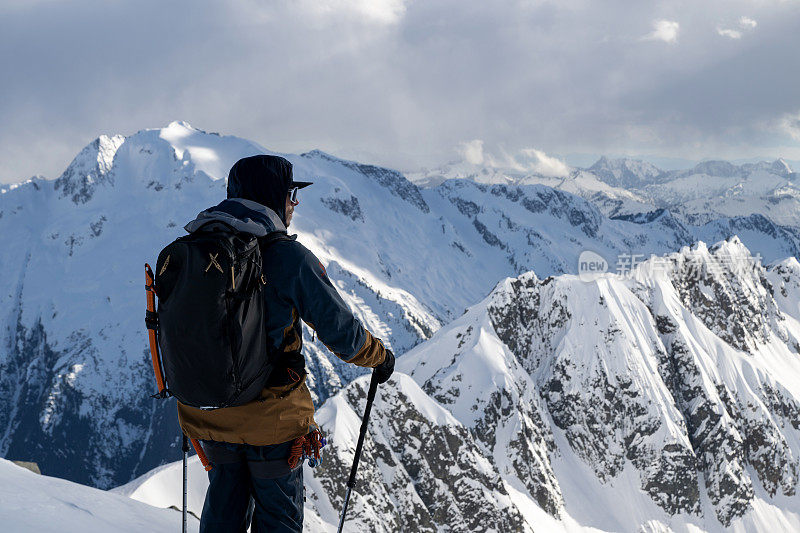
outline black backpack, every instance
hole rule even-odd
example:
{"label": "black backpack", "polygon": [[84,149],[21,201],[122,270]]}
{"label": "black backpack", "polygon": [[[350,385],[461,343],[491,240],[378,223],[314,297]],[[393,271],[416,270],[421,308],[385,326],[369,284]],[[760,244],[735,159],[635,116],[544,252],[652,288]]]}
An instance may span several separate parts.
{"label": "black backpack", "polygon": [[[262,271],[262,247],[255,235],[239,232],[224,222],[210,221],[192,233],[176,240],[161,251],[156,264],[155,289],[158,297],[157,334],[167,391],[183,404],[204,409],[214,409],[245,404],[258,397],[272,371],[275,351],[268,339],[265,323],[265,306],[262,289],[266,283]],[[263,240],[262,245],[280,239],[284,234],[274,234]]]}

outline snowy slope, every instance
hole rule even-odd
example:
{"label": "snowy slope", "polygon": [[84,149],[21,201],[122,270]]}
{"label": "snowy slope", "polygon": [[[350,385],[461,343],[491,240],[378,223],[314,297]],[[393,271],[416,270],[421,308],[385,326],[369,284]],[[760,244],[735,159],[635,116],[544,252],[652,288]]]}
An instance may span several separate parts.
{"label": "snowy slope", "polygon": [[[182,458],[158,467],[124,485],[112,489],[107,492],[121,495],[160,508],[165,508],[175,507],[182,510],[183,476]],[[188,457],[187,466],[187,511],[196,517],[201,516],[208,480],[207,474],[196,455]]]}
{"label": "snowy slope", "polygon": [[[569,275],[541,280],[531,273],[502,282],[488,298],[406,355],[398,365],[478,436],[487,434],[486,425],[493,424],[484,448],[512,481],[535,480],[540,493],[529,492],[543,509],[602,530],[627,531],[659,526],[681,532],[694,524],[704,530],[749,530],[771,526],[788,531],[798,526],[800,499],[797,494],[800,423],[800,364],[796,305],[786,304],[798,295],[795,259],[767,268],[752,265],[751,256],[737,238],[708,249],[704,244],[643,263],[628,280],[610,274],[590,283]],[[785,296],[773,298],[779,279]],[[532,386],[534,402],[521,397]],[[542,422],[526,424],[525,415]],[[523,441],[534,454],[517,443]]]}
{"label": "snowy slope", "polygon": [[[267,150],[247,140],[203,132],[181,122],[162,129],[144,130],[130,136],[102,136],[85,148],[56,181],[33,179],[0,192],[0,267],[4,273],[0,284],[0,420],[0,456],[38,461],[44,472],[104,488],[122,484],[179,455],[174,406],[151,401],[153,382],[143,325],[142,267],[167,243],[184,233],[181,225],[225,196],[225,170],[238,158]],[[797,255],[799,238],[767,221],[735,225],[723,220],[696,227],[686,225],[667,212],[633,220],[608,219],[595,205],[575,195],[540,184],[487,184],[451,179],[434,188],[420,189],[396,171],[339,159],[315,150],[302,155],[286,155],[294,165],[296,176],[316,183],[303,191],[293,226],[301,241],[318,255],[349,305],[369,329],[401,354],[427,338],[489,292],[498,280],[532,270],[541,276],[575,271],[580,253],[592,249],[611,263],[620,253],[667,253],[702,238],[712,242],[739,232],[744,242],[770,260]],[[364,372],[331,356],[317,338],[312,343],[309,330],[307,356],[312,391],[319,404]]]}
{"label": "snowy slope", "polygon": [[[4,459],[0,459],[0,522],[3,531],[17,533],[33,533],[57,531],[62,533],[149,532],[172,532],[180,530],[182,518],[181,513],[171,509],[160,509],[134,501],[122,495],[113,494],[60,479],[35,474]],[[190,515],[187,526],[189,531],[197,531],[200,522]]]}

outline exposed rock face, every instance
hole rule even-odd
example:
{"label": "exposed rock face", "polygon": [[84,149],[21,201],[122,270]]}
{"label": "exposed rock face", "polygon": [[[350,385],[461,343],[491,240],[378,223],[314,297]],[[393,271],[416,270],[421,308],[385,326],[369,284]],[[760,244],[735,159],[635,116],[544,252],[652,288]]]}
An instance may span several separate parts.
{"label": "exposed rock face", "polygon": [[55,182],[55,188],[62,197],[68,197],[76,204],[83,204],[90,200],[96,187],[103,183],[113,183],[113,174],[112,170],[113,160],[117,150],[126,139],[122,136],[107,137],[103,135],[84,148],[67,169]]}
{"label": "exposed rock face", "polygon": [[19,461],[11,461],[16,465],[26,469],[36,474],[41,474],[38,464],[34,462]]}
{"label": "exposed rock face", "polygon": [[[352,493],[347,520],[349,527],[359,531],[450,531],[469,532],[493,529],[500,531],[519,531],[530,530],[511,502],[501,476],[494,465],[484,457],[481,448],[467,429],[433,401],[407,376],[398,374],[380,389],[372,413],[369,433],[359,467],[357,490]],[[341,508],[358,435],[359,420],[364,410],[369,378],[360,378],[327,402],[316,417],[330,440],[322,465],[313,472],[315,480],[310,486],[319,486],[308,497],[312,509],[322,516],[334,516]]]}
{"label": "exposed rock face", "polygon": [[[607,307],[607,296],[589,286],[573,287],[559,279],[541,282],[527,275],[507,283],[508,295],[496,294],[490,312],[495,329],[502,340],[525,360],[530,373],[539,376],[539,389],[555,426],[563,431],[573,450],[591,466],[599,479],[607,481],[620,474],[628,460],[642,473],[642,487],[660,505],[674,513],[700,511],[696,469],[692,452],[680,438],[665,436],[662,417],[673,415],[670,405],[660,406],[665,412],[657,414],[652,409],[662,391],[651,391],[642,376],[631,375],[628,364],[623,372],[614,372],[611,362],[614,350],[624,353],[630,350],[628,335]],[[596,345],[583,344],[575,329],[582,330],[590,317],[579,309],[571,312],[571,301],[597,301],[597,316],[593,317],[590,327],[598,333]],[[573,339],[580,344],[563,349],[564,340]],[[654,341],[653,331],[644,331]],[[589,354],[598,354],[599,361]]]}
{"label": "exposed rock face", "polygon": [[364,222],[364,220],[357,197],[351,195],[348,199],[334,198],[336,197],[326,198],[322,198],[321,201],[324,205],[333,211],[344,215],[350,218],[351,220]]}

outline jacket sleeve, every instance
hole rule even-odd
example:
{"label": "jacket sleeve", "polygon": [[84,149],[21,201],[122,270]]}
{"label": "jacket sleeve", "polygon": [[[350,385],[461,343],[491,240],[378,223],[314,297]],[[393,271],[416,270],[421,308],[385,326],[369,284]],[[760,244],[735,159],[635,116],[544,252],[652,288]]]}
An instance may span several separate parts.
{"label": "jacket sleeve", "polygon": [[295,279],[292,293],[301,318],[316,331],[317,335],[329,350],[345,361],[363,367],[375,367],[385,360],[385,349],[381,341],[377,339],[364,327],[347,306],[329,279],[322,263],[308,250],[300,262],[298,275]]}

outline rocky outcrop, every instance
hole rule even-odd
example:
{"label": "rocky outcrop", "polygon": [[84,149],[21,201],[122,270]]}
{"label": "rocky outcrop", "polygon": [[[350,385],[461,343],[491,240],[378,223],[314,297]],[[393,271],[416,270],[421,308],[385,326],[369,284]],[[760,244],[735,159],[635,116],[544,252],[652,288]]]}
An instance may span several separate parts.
{"label": "rocky outcrop", "polygon": [[321,198],[321,203],[333,211],[349,217],[351,220],[356,221],[364,222],[363,215],[357,198],[351,195],[348,199],[336,198],[335,197]]}
{"label": "rocky outcrop", "polygon": [[[447,412],[426,396],[416,383],[407,376],[396,374],[386,385],[379,388],[359,469],[357,489],[352,494],[347,518],[348,526],[354,530],[383,532],[400,531],[484,531],[489,524],[498,531],[530,531],[511,501],[500,474],[492,463],[485,458],[479,445],[469,431]],[[314,490],[307,498],[314,510],[322,516],[334,516],[344,500],[347,479],[358,435],[358,423],[365,406],[368,378],[359,378],[325,404],[316,417],[329,439],[322,466],[313,471],[315,481],[311,486],[319,486],[322,490]]]}
{"label": "rocky outcrop", "polygon": [[104,183],[113,183],[113,174],[112,170],[114,157],[117,150],[126,139],[122,136],[108,137],[104,135],[96,139],[82,150],[65,171],[55,182],[55,189],[59,192],[61,197],[68,197],[76,204],[84,204],[91,199],[96,187]]}

